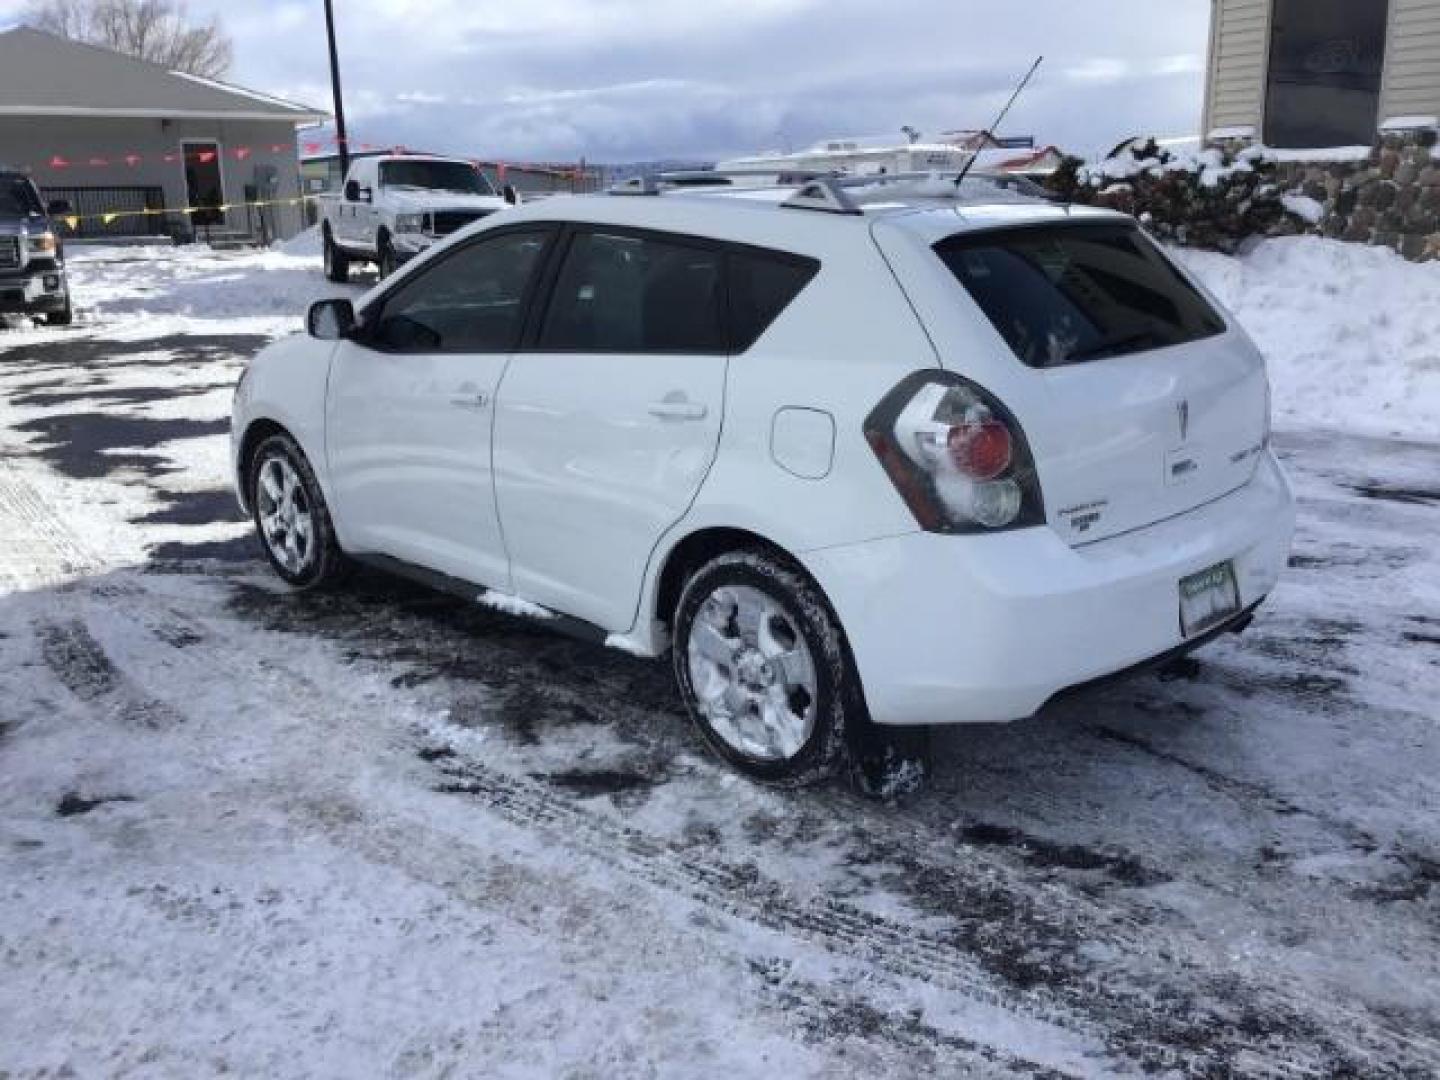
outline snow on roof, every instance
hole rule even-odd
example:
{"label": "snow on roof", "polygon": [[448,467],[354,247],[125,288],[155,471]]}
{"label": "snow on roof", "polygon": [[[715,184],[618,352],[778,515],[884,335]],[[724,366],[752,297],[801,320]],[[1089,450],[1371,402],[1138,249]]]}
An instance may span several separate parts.
{"label": "snow on roof", "polygon": [[329,118],[322,110],[212,80],[186,75],[102,47],[76,42],[26,26],[0,32],[0,115],[190,118],[312,122]]}
{"label": "snow on roof", "polygon": [[1412,115],[1394,117],[1386,120],[1379,129],[1385,132],[1410,131],[1440,128],[1440,117],[1433,115]]}
{"label": "snow on roof", "polygon": [[1267,147],[1261,147],[1266,158],[1273,161],[1295,163],[1330,163],[1363,161],[1369,158],[1373,149],[1367,145],[1306,149],[1279,149]]}

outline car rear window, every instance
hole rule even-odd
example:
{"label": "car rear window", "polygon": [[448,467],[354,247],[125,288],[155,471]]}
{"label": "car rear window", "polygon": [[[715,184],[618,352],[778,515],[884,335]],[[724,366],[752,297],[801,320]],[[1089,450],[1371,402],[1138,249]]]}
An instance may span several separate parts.
{"label": "car rear window", "polygon": [[1182,344],[1224,333],[1224,320],[1137,226],[1123,221],[1020,228],[952,236],[935,245],[935,251],[1017,355],[1028,367],[1049,368]]}

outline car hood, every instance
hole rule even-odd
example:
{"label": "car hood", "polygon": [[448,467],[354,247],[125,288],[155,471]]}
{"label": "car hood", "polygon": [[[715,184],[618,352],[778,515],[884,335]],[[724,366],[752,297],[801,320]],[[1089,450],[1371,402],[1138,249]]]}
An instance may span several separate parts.
{"label": "car hood", "polygon": [[419,190],[409,191],[390,190],[386,192],[386,199],[397,212],[413,212],[447,210],[496,211],[508,205],[503,198],[496,196],[467,195],[448,192],[427,193]]}

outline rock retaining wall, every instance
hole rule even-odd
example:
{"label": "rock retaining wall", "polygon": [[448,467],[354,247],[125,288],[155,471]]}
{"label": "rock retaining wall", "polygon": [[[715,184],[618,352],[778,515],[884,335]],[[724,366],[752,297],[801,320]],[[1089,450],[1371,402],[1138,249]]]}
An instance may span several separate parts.
{"label": "rock retaining wall", "polygon": [[1320,152],[1294,153],[1233,144],[1212,147],[1193,159],[1175,159],[1153,143],[1092,167],[1070,158],[1048,182],[1052,190],[1069,201],[1107,206],[1136,215],[1161,237],[1182,244],[1231,252],[1252,237],[1309,234],[1387,247],[1414,261],[1440,260],[1440,134],[1428,129],[1384,133],[1367,157],[1360,150],[1344,160],[1325,160]]}
{"label": "rock retaining wall", "polygon": [[1435,155],[1436,135],[1434,131],[1384,135],[1367,160],[1356,162],[1278,162],[1275,177],[1283,188],[1318,201],[1326,211],[1319,222],[1302,230],[1341,240],[1388,247],[1413,260],[1440,259],[1440,160]]}

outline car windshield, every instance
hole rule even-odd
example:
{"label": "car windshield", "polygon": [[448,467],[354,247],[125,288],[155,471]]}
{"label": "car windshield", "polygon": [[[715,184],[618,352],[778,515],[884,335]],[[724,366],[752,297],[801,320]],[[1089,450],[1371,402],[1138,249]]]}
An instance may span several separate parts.
{"label": "car windshield", "polygon": [[423,160],[381,162],[380,167],[380,182],[383,187],[403,187],[479,195],[494,195],[494,189],[478,168],[467,163]]}
{"label": "car windshield", "polygon": [[22,216],[43,213],[43,208],[30,181],[24,177],[12,176],[0,176],[0,216]]}
{"label": "car windshield", "polygon": [[1223,333],[1226,327],[1218,313],[1136,226],[1121,221],[1019,228],[953,236],[935,245],[936,252],[1023,363],[1035,368],[1049,368],[1186,343]]}

